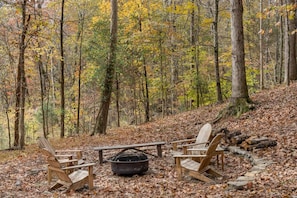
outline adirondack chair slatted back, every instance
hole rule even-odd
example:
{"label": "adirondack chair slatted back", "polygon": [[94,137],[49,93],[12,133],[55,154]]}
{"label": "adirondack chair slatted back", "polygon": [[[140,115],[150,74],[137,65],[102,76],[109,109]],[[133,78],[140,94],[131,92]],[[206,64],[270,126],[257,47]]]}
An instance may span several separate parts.
{"label": "adirondack chair slatted back", "polygon": [[205,157],[201,160],[200,165],[198,169],[198,172],[203,171],[210,163],[211,158],[213,157],[217,147],[220,142],[221,138],[222,138],[222,134],[217,134],[219,135],[215,136],[209,145],[207,150],[206,153],[206,157]]}
{"label": "adirondack chair slatted back", "polygon": [[[212,129],[211,124],[207,123],[204,125],[203,125],[198,134],[196,138],[196,142],[194,142],[198,144],[192,147],[195,148],[197,149],[199,148],[203,148],[207,145],[206,144],[209,140],[211,133]],[[192,154],[196,154],[198,155],[201,153],[198,151],[192,151]]]}
{"label": "adirondack chair slatted back", "polygon": [[205,147],[207,141],[208,141],[211,134],[212,129],[211,124],[207,123],[200,129],[200,130],[198,134],[196,139],[196,143],[206,143],[204,144],[200,144],[196,146],[197,148],[197,146],[200,147]]}
{"label": "adirondack chair slatted back", "polygon": [[48,140],[44,137],[40,137],[38,138],[39,146],[40,148],[44,149],[44,148],[54,155],[55,155],[55,151],[54,149],[50,144]]}

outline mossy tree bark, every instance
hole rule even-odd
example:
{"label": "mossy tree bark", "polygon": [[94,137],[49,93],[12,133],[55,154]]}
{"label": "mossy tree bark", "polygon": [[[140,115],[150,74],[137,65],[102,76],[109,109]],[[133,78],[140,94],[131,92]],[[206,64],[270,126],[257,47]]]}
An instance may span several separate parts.
{"label": "mossy tree bark", "polygon": [[116,56],[117,36],[118,24],[117,22],[118,18],[118,9],[117,0],[112,0],[111,3],[111,19],[110,40],[110,51],[106,70],[106,74],[104,82],[103,92],[101,96],[101,102],[99,112],[96,118],[96,122],[95,124],[94,131],[90,134],[93,135],[96,133],[102,134],[106,134],[107,123],[108,119],[108,113],[111,99],[112,87],[114,79],[115,72]]}
{"label": "mossy tree bark", "polygon": [[218,120],[223,117],[236,115],[237,117],[243,113],[248,111],[251,107],[251,101],[249,97],[246,79],[245,63],[244,58],[245,58],[244,51],[244,45],[243,22],[242,18],[243,14],[243,9],[242,0],[231,0],[231,31],[232,53],[232,95],[230,99],[228,107],[222,111],[219,115],[216,120]]}

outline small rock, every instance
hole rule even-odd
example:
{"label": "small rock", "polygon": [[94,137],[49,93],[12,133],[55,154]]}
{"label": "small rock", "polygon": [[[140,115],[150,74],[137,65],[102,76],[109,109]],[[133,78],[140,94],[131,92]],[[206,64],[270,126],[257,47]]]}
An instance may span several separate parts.
{"label": "small rock", "polygon": [[17,186],[21,186],[22,183],[21,180],[17,180],[15,184]]}
{"label": "small rock", "polygon": [[252,171],[245,173],[245,176],[248,177],[255,177],[256,174],[260,173],[260,171]]}
{"label": "small rock", "polygon": [[247,185],[248,181],[239,181],[238,180],[234,181],[228,182],[229,187],[237,190],[243,190],[245,185]]}
{"label": "small rock", "polygon": [[249,170],[252,171],[256,171],[260,172],[266,169],[264,168],[267,166],[263,166],[257,165],[258,166],[254,166]]}
{"label": "small rock", "polygon": [[252,181],[256,178],[249,176],[241,176],[237,178],[237,180],[242,181]]}

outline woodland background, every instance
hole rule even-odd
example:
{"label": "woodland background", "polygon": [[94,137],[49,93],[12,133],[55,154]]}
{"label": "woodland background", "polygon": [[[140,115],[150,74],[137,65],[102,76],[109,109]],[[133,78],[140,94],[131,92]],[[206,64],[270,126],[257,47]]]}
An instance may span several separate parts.
{"label": "woodland background", "polygon": [[[36,0],[28,1],[24,12],[22,1],[12,0],[1,0],[0,5],[0,61],[1,65],[0,76],[0,123],[0,150],[13,147],[16,95],[19,63],[23,61],[25,75],[20,77],[24,79],[26,96],[24,116],[26,133],[24,138],[27,144],[34,142],[38,136],[43,135],[54,137],[59,137],[60,117],[62,113],[65,117],[65,136],[88,133],[93,130],[101,96],[110,36],[110,1],[102,0],[66,0],[64,6],[64,20],[61,20],[61,0]],[[177,0],[173,1],[159,0],[126,0],[118,2],[119,17],[117,62],[112,100],[109,111],[108,127],[136,125],[218,102],[228,99],[231,94],[231,68],[230,0]],[[296,5],[294,0],[263,0],[256,1],[244,0],[244,25],[246,76],[250,95],[261,89],[271,87],[284,82],[289,83],[286,73],[293,73],[289,80],[296,80],[297,76],[294,71],[286,69],[289,61],[296,67],[296,57],[293,53],[296,47],[295,22]],[[65,105],[60,99],[62,83],[64,88]],[[61,44],[61,23],[63,23],[63,48]],[[221,92],[218,91],[218,81],[220,85]],[[25,53],[21,56],[22,49]],[[63,57],[60,51],[64,51]]]}

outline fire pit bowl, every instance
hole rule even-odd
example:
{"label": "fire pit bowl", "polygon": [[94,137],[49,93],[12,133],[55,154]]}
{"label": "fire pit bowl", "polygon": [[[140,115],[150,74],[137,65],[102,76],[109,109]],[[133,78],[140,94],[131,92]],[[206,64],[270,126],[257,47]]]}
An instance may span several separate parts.
{"label": "fire pit bowl", "polygon": [[148,158],[145,154],[141,153],[134,153],[122,152],[113,157],[108,160],[111,164],[112,172],[118,175],[124,175],[131,176],[137,174],[141,174],[147,171],[148,169],[148,163],[149,159]]}

